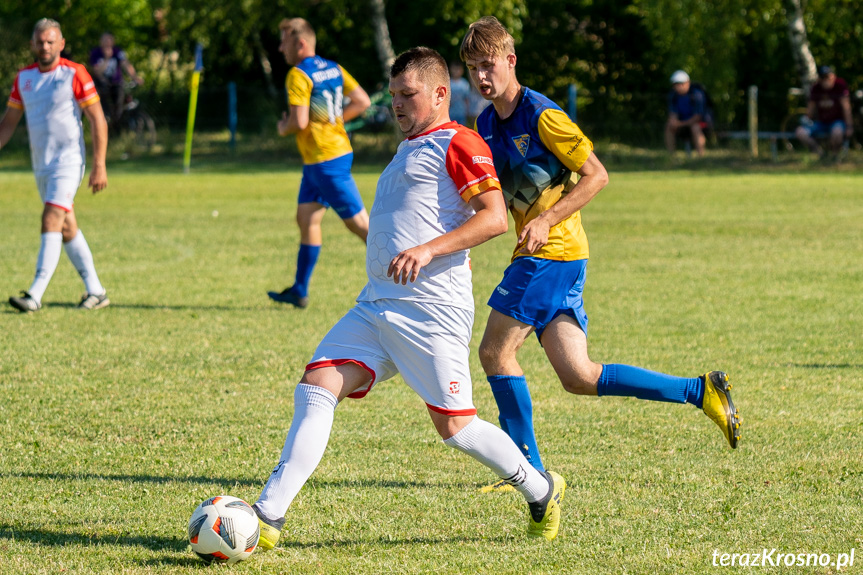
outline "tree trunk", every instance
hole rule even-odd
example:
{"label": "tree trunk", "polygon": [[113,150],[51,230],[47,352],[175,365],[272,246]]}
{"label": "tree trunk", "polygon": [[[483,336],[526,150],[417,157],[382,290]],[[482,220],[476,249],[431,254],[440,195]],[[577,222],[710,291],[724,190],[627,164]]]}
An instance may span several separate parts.
{"label": "tree trunk", "polygon": [[789,38],[799,80],[806,96],[817,78],[816,64],[810,48],[805,23],[803,17],[803,9],[801,0],[784,0],[786,11],[786,16],[789,32]]}
{"label": "tree trunk", "polygon": [[370,0],[372,11],[372,24],[374,28],[375,36],[375,42],[380,63],[382,67],[384,79],[388,79],[390,69],[395,58],[389,33],[386,17],[384,0]]}
{"label": "tree trunk", "polygon": [[272,67],[266,50],[261,39],[260,31],[255,31],[254,38],[255,48],[258,54],[258,59],[263,73],[265,77],[268,95],[275,100],[278,96],[278,91],[276,90],[272,74]]}

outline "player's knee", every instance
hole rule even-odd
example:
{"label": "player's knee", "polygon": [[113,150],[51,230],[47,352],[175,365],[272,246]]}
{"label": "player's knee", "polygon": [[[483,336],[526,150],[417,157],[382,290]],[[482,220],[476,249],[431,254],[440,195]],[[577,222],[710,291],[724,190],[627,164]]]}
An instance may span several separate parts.
{"label": "player's knee", "polygon": [[574,376],[561,381],[564,390],[575,395],[596,395],[596,382],[591,383],[582,377]]}
{"label": "player's knee", "polygon": [[493,375],[502,373],[501,365],[504,363],[504,357],[508,354],[498,347],[490,344],[483,340],[479,348],[478,353],[482,367],[487,375]]}
{"label": "player's knee", "polygon": [[581,368],[573,371],[565,377],[561,377],[561,382],[564,389],[568,392],[577,395],[597,395],[597,384],[602,372],[602,365],[591,362],[589,364],[581,366]]}
{"label": "player's knee", "polygon": [[69,227],[64,226],[62,233],[63,242],[66,243],[70,242],[75,239],[78,233],[78,228],[73,229],[67,228]]}

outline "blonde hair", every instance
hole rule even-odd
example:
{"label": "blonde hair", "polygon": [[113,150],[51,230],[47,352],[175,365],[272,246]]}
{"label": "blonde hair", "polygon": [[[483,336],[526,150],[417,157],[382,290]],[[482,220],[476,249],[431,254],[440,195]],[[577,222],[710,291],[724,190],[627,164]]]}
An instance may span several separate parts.
{"label": "blonde hair", "polygon": [[506,56],[510,54],[515,54],[515,44],[512,36],[495,16],[485,16],[470,25],[460,47],[460,57],[463,62],[469,59],[477,59],[489,56]]}
{"label": "blonde hair", "polygon": [[316,35],[314,30],[311,26],[308,21],[302,18],[286,19],[281,20],[279,27],[281,31],[286,31],[292,36],[301,38],[307,41],[313,49],[316,43]]}
{"label": "blonde hair", "polygon": [[61,27],[59,23],[55,20],[46,18],[43,18],[36,22],[34,27],[33,32],[32,38],[36,38],[37,34],[38,34],[52,28],[57,30],[61,38],[63,38]]}

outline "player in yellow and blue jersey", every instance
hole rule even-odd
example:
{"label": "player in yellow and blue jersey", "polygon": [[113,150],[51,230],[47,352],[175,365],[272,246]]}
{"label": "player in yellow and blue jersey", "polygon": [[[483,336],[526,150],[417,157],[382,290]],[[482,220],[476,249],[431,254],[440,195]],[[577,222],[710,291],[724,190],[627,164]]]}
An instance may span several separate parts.
{"label": "player in yellow and blue jersey", "polygon": [[279,135],[296,134],[298,147],[304,162],[303,174],[298,197],[297,219],[301,235],[294,284],[281,292],[267,292],[274,301],[304,308],[308,305],[308,285],[322,246],[321,222],[327,207],[333,207],[348,228],[365,243],[368,231],[368,216],[351,173],[353,153],[343,122],[361,115],[370,105],[370,98],[353,77],[338,64],[316,55],[316,35],[309,23],[302,18],[284,19],[280,24],[281,39],[280,50],[293,68],[289,71],[286,82],[290,114],[284,113],[278,124]]}
{"label": "player in yellow and blue jersey", "polygon": [[[491,103],[476,120],[476,129],[490,146],[501,186],[515,221],[518,238],[512,261],[488,302],[492,309],[478,353],[499,409],[499,422],[537,469],[544,470],[533,430],[532,404],[528,386],[515,354],[534,331],[565,389],[573,394],[630,396],[648,400],[695,404],[719,425],[732,449],[738,444],[740,420],[731,399],[727,374],[716,370],[693,378],[677,377],[627,365],[594,363],[587,354],[587,319],[582,300],[589,250],[579,211],[608,183],[608,173],[593,152],[593,144],[556,104],[543,95],[520,85],[515,75],[516,57],[513,38],[495,17],[485,17],[470,25],[459,52],[477,89]],[[489,492],[504,483],[483,488]]]}

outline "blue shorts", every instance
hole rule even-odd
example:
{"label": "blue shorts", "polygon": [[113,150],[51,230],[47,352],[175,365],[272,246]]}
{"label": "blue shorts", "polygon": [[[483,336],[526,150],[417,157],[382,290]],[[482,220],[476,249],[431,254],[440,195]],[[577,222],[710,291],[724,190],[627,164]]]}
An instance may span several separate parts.
{"label": "blue shorts", "polygon": [[844,136],[846,128],[845,122],[841,120],[837,120],[830,123],[814,122],[808,126],[803,126],[810,137],[815,138],[829,137],[834,130],[838,128]]}
{"label": "blue shorts", "polygon": [[351,170],[353,154],[351,153],[334,159],[316,164],[304,165],[298,198],[298,204],[316,202],[327,208],[332,207],[337,213],[341,219],[349,219],[365,209],[357,187],[351,175]]}
{"label": "blue shorts", "polygon": [[537,338],[541,338],[542,333],[547,325],[559,315],[564,314],[574,318],[586,335],[588,320],[583,304],[582,296],[586,277],[587,259],[571,261],[559,261],[530,257],[517,257],[505,270],[503,279],[490,296],[488,305],[497,311],[521,322],[535,327]]}

